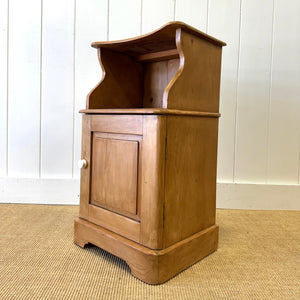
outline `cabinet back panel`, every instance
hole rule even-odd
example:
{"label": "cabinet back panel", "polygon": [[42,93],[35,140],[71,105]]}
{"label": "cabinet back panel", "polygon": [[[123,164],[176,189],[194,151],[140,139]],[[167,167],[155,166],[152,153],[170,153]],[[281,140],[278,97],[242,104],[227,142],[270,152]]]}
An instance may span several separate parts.
{"label": "cabinet back panel", "polygon": [[179,65],[179,58],[176,59],[166,60],[155,62],[144,63],[144,83],[143,106],[145,108],[163,108],[163,94],[167,86],[176,73],[178,69]]}

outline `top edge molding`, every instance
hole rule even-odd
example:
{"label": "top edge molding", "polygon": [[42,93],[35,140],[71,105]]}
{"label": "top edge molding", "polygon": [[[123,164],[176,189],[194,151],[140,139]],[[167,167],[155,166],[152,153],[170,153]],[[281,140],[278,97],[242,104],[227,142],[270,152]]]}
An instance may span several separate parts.
{"label": "top edge molding", "polygon": [[167,23],[163,26],[149,33],[142,35],[130,38],[120,40],[108,41],[100,41],[94,42],[90,45],[95,48],[114,48],[114,46],[121,46],[121,44],[134,44],[137,42],[141,42],[146,41],[149,39],[158,37],[163,36],[166,38],[175,37],[175,33],[177,29],[181,29],[194,35],[198,37],[206,40],[216,45],[221,47],[226,45],[226,43],[207,34],[183,22],[176,21],[172,21]]}

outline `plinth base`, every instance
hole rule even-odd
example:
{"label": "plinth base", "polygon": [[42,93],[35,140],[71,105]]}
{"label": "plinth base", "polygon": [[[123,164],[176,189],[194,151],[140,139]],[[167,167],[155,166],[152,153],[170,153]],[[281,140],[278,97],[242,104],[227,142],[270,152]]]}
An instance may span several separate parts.
{"label": "plinth base", "polygon": [[74,221],[75,225],[74,232],[74,243],[82,247],[90,243],[99,247],[126,261],[131,270],[132,275],[149,284],[159,284],[168,280],[204,257],[216,250],[218,245],[218,226],[215,225],[193,235],[167,248],[160,250],[153,250],[148,248],[87,221],[78,217]]}

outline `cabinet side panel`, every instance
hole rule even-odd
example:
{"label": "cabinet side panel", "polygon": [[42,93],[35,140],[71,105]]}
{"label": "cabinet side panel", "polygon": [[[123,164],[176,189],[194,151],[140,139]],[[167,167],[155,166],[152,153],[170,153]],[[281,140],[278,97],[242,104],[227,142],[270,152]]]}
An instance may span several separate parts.
{"label": "cabinet side panel", "polygon": [[166,130],[166,116],[161,116],[153,115],[151,116],[144,116],[143,129],[143,135],[141,164],[142,168],[141,193],[141,233],[140,240],[143,245],[153,249],[162,249],[163,217],[164,185],[165,144]]}
{"label": "cabinet side panel", "polygon": [[172,109],[197,110],[207,112],[219,112],[219,106],[220,79],[221,65],[221,60],[222,48],[218,46],[184,31],[177,31],[176,35],[177,45],[180,55],[180,69],[182,70],[177,73],[166,89],[164,97],[165,108]]}
{"label": "cabinet side panel", "polygon": [[216,194],[216,178],[217,150],[218,118],[193,117],[175,116],[168,116],[167,121],[167,143],[165,181],[165,208],[164,231],[164,248],[168,246],[206,228],[215,224]]}

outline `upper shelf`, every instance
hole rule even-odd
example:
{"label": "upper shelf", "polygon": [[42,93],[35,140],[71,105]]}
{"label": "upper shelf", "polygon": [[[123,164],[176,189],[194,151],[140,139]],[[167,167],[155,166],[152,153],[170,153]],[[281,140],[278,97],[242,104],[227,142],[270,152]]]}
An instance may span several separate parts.
{"label": "upper shelf", "polygon": [[124,52],[130,55],[140,55],[151,52],[155,52],[167,50],[176,48],[176,43],[174,38],[176,30],[180,28],[186,32],[190,33],[199,38],[204,39],[210,42],[219,46],[225,46],[226,43],[204,33],[182,22],[174,21],[166,24],[158,29],[154,31],[140,36],[127,39],[112,41],[108,41],[94,42],[90,45],[95,48],[105,48],[113,50],[118,51]]}
{"label": "upper shelf", "polygon": [[99,61],[103,72],[102,80],[90,93],[87,98],[86,109],[158,108],[210,112],[217,113],[219,108],[219,93],[221,58],[222,47],[225,43],[181,22],[170,22],[157,30],[141,36],[123,40],[115,41],[96,42],[92,43],[92,47],[97,48]]}

